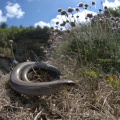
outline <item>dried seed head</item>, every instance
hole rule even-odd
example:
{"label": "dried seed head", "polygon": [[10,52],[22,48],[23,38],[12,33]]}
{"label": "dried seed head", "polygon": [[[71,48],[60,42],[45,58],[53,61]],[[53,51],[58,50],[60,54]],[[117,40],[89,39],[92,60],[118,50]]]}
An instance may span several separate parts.
{"label": "dried seed head", "polygon": [[83,7],[83,3],[79,3],[78,6],[79,7]]}
{"label": "dried seed head", "polygon": [[75,22],[71,22],[70,24],[73,28],[74,27],[76,26]]}
{"label": "dried seed head", "polygon": [[56,22],[56,25],[60,24],[58,23],[60,22]]}
{"label": "dried seed head", "polygon": [[76,18],[79,18],[79,15],[77,15]]}
{"label": "dried seed head", "polygon": [[103,23],[104,21],[101,17],[99,20],[99,23]]}
{"label": "dried seed head", "polygon": [[75,10],[74,9],[69,7],[67,11],[70,13],[71,13]]}
{"label": "dried seed head", "polygon": [[79,9],[79,8],[75,8],[75,9],[78,13]]}
{"label": "dried seed head", "polygon": [[111,20],[115,20],[115,18],[113,17],[111,17]]}
{"label": "dried seed head", "polygon": [[60,24],[60,26],[65,26],[66,24],[66,22],[64,20],[63,23]]}
{"label": "dried seed head", "polygon": [[99,12],[97,15],[98,16],[100,16]]}
{"label": "dried seed head", "polygon": [[84,4],[84,5],[86,9],[89,5],[88,4]]}
{"label": "dried seed head", "polygon": [[99,12],[102,12],[102,9],[99,9]]}
{"label": "dried seed head", "polygon": [[66,20],[66,23],[69,23],[69,20]]}
{"label": "dried seed head", "polygon": [[88,18],[92,18],[93,17],[92,13],[90,14],[89,12],[87,15]]}
{"label": "dried seed head", "polygon": [[13,44],[13,40],[9,40],[9,44],[12,45]]}
{"label": "dried seed head", "polygon": [[93,0],[92,3],[92,5],[95,5],[96,4]]}
{"label": "dried seed head", "polygon": [[60,8],[59,7],[58,12],[61,12],[63,10]]}
{"label": "dried seed head", "polygon": [[107,6],[104,6],[105,11],[107,8]]}
{"label": "dried seed head", "polygon": [[61,15],[66,15],[68,13],[64,10],[62,10],[61,13]]}
{"label": "dried seed head", "polygon": [[63,22],[62,24],[61,22],[60,26],[64,26]]}

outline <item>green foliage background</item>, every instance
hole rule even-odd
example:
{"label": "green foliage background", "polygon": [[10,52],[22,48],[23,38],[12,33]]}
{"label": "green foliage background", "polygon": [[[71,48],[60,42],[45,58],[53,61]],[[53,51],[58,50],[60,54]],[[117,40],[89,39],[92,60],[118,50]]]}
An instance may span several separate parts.
{"label": "green foliage background", "polygon": [[[2,54],[0,56],[3,57],[11,58],[13,56],[11,56],[9,40],[13,40],[14,42],[13,47],[13,51],[15,55],[17,60],[20,61],[24,61],[28,57],[33,58],[31,54],[31,50],[38,56],[39,56],[43,55],[43,51],[40,48],[41,45],[48,46],[48,42],[47,42],[49,38],[50,33],[49,32],[50,29],[47,27],[42,28],[38,26],[38,27],[35,28],[31,26],[29,27],[25,27],[19,26],[21,27],[12,26],[9,28],[8,29],[7,25],[3,25],[6,23],[2,23],[0,29],[0,51]],[[7,50],[4,50],[5,49]]]}

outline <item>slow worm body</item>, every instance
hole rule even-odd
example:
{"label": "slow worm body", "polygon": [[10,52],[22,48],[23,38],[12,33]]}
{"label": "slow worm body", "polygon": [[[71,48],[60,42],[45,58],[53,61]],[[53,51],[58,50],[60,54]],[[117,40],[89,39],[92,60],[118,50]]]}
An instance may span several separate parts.
{"label": "slow worm body", "polygon": [[[71,80],[60,80],[60,74],[61,74],[59,70],[55,67],[47,64],[43,62],[24,62],[19,64],[13,69],[13,70],[10,76],[10,86],[16,91],[23,94],[27,95],[38,96],[49,95],[61,90],[61,89],[67,85],[67,86],[70,85],[75,85],[75,82]],[[45,82],[41,82],[37,83],[30,81],[29,80],[27,77],[28,72],[33,68],[37,69],[35,68],[45,69],[54,73],[55,75],[55,79],[51,81]]]}

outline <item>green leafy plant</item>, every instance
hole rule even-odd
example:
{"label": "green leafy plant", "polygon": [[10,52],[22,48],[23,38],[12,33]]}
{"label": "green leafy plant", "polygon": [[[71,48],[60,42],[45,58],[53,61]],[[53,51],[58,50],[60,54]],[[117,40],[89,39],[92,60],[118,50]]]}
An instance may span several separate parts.
{"label": "green leafy plant", "polygon": [[[119,31],[120,33],[119,23],[120,19],[118,15],[115,17],[114,18],[114,14],[111,9],[108,9],[105,5],[104,9],[104,12],[102,14],[101,11],[103,11],[103,10],[99,9],[99,14],[98,14],[94,16],[90,13],[86,14],[86,19],[89,21],[85,23],[86,24],[82,23],[81,24],[78,22],[80,18],[79,17],[74,15],[72,11],[76,11],[78,14],[80,9],[86,10],[87,9],[89,5],[80,3],[78,6],[79,6],[79,8],[73,9],[74,8],[69,8],[66,10],[58,9],[58,12],[61,12],[61,17],[65,16],[64,17],[63,23],[60,24],[58,20],[57,25],[63,27],[63,25],[66,29],[66,33],[65,33],[68,38],[66,37],[67,43],[66,41],[61,45],[63,49],[62,48],[61,54],[68,55],[77,59],[79,65],[84,66],[84,65],[92,63],[93,64],[96,66],[102,67],[103,71],[108,72],[110,72],[112,68],[114,72],[116,70],[120,70],[118,66],[119,65],[120,65],[119,61],[120,59],[120,43],[119,38],[120,40],[120,36]],[[113,11],[117,12],[119,11],[119,6],[116,10]],[[65,27],[69,25],[70,26],[69,28]],[[106,14],[107,12],[108,10],[108,14]],[[109,60],[106,62],[104,61]],[[110,16],[107,15],[109,14]]]}

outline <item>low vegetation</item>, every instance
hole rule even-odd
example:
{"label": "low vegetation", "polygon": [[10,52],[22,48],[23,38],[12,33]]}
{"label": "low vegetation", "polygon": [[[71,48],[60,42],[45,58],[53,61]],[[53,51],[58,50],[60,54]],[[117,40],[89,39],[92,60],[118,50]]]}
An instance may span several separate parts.
{"label": "low vegetation", "polygon": [[[67,30],[61,31],[57,29],[52,31],[53,33],[52,35],[45,39],[47,41],[44,48],[41,43],[41,47],[45,52],[45,56],[44,60],[53,65],[59,68],[62,72],[61,79],[70,79],[76,81],[76,86],[71,88],[69,87],[60,92],[50,96],[35,97],[31,97],[19,94],[10,88],[8,81],[9,81],[9,75],[1,75],[0,88],[0,119],[3,120],[9,119],[38,120],[40,119],[45,120],[107,120],[120,120],[120,18],[119,7],[115,10],[111,8],[109,9],[105,6],[104,10],[99,9],[99,13],[94,16],[90,13],[86,15],[87,23],[81,24],[75,19],[79,19],[79,15],[75,16],[71,13],[75,10],[69,7],[67,10],[58,9],[62,17],[64,16],[65,18],[62,23],[56,22],[56,25],[61,26],[62,30],[64,26],[68,26]],[[76,12],[79,12],[79,9],[87,9],[89,5],[80,3],[78,8],[75,8]],[[37,35],[32,33],[36,31],[32,30],[31,34],[22,32],[28,41],[30,36],[28,35],[34,34],[31,37],[35,38]],[[36,55],[36,50],[35,52],[31,46],[29,50],[33,50],[33,55],[34,60],[39,60],[39,55]],[[19,39],[19,37],[24,37],[20,35],[17,40],[22,40],[22,38]],[[92,2],[92,5],[95,5],[95,2]],[[32,42],[31,41],[30,46]]]}

